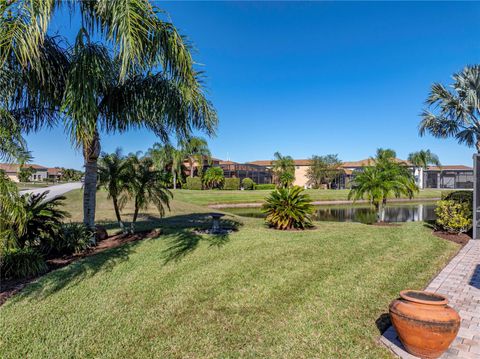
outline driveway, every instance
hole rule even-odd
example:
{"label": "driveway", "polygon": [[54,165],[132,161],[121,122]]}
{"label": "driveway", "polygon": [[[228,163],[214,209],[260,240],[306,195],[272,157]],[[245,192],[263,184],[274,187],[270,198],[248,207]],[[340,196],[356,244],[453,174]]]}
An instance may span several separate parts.
{"label": "driveway", "polygon": [[83,188],[82,187],[82,183],[80,182],[76,182],[72,183],[68,183],[46,187],[26,190],[20,191],[20,194],[32,193],[36,194],[41,193],[48,191],[49,191],[48,196],[47,194],[46,200],[52,199],[53,198],[64,194],[75,189]]}

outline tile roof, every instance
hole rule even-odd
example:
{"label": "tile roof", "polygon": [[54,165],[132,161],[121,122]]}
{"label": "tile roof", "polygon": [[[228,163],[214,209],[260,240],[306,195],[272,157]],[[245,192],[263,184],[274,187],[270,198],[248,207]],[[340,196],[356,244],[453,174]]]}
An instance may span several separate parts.
{"label": "tile roof", "polygon": [[469,171],[473,170],[473,168],[468,166],[462,165],[444,165],[442,166],[430,166],[429,165],[428,170],[432,171],[436,171],[455,170],[465,170]]}
{"label": "tile roof", "polygon": [[[3,170],[8,173],[18,172],[20,167],[20,165],[18,164],[12,164],[4,163],[0,163],[0,170]],[[48,168],[40,165],[34,164],[26,164],[22,166],[25,167],[30,167],[37,170],[48,170]]]}

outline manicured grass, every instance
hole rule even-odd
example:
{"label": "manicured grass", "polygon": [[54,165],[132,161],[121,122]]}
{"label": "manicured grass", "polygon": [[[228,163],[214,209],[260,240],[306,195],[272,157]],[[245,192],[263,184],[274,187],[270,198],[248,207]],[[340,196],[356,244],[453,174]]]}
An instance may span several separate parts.
{"label": "manicured grass", "polygon": [[[126,358],[389,358],[389,352],[377,343],[379,332],[374,322],[387,311],[389,302],[404,288],[421,289],[458,249],[457,245],[432,236],[422,223],[410,223],[395,227],[381,227],[350,223],[321,222],[314,230],[283,232],[266,229],[262,220],[227,216],[224,225],[237,227],[238,231],[227,236],[217,237],[194,234],[193,228],[209,226],[211,221],[204,213],[207,209],[175,200],[172,204],[173,211],[164,219],[149,220],[148,224],[160,227],[163,234],[156,238],[133,243],[101,253],[46,275],[0,307],[0,358],[48,358],[81,357]],[[113,219],[113,212],[104,192],[99,192],[98,215],[106,221]],[[80,190],[68,193],[70,210],[79,210]]]}
{"label": "manicured grass", "polygon": [[[248,203],[263,202],[265,198],[272,191],[268,190],[240,191],[230,191],[208,190],[201,191],[187,190],[176,190],[174,193],[175,198],[179,200],[199,205],[218,204]],[[348,200],[348,196],[349,190],[320,190],[310,189],[306,191],[314,201]],[[440,198],[442,190],[438,189],[424,189],[426,190],[421,190],[415,198],[417,199]]]}
{"label": "manicured grass", "polygon": [[14,183],[16,184],[18,189],[20,190],[24,190],[38,188],[42,188],[54,185],[55,184],[43,182],[34,182],[32,183]]}

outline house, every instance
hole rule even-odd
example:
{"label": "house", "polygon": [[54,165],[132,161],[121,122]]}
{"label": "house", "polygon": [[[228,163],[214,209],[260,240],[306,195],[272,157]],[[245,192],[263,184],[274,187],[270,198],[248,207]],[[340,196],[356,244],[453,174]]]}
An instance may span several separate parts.
{"label": "house", "polygon": [[48,168],[47,172],[48,178],[49,181],[53,182],[57,182],[61,180],[63,175],[62,169],[57,167],[53,168]]}
{"label": "house", "polygon": [[[469,189],[473,188],[473,168],[468,166],[460,165],[429,166],[427,169],[417,168],[407,161],[400,159],[396,159],[397,162],[402,163],[409,167],[414,175],[419,188]],[[341,189],[349,188],[354,176],[356,172],[360,171],[366,166],[372,165],[372,159],[364,159],[359,161],[344,162],[341,166],[341,172],[337,179],[334,180],[334,187]],[[303,187],[308,187],[307,171],[310,165],[310,160],[306,159],[299,159],[294,160],[295,168],[295,180],[294,184]],[[271,171],[273,160],[256,160],[247,164],[262,166]]]}
{"label": "house", "polygon": [[10,179],[15,182],[19,182],[19,178],[18,175],[21,168],[32,168],[33,172],[28,181],[35,182],[41,182],[50,179],[57,181],[61,178],[61,169],[57,168],[50,168],[43,166],[35,164],[24,164],[26,165],[12,164],[0,163],[0,171],[4,171]]}

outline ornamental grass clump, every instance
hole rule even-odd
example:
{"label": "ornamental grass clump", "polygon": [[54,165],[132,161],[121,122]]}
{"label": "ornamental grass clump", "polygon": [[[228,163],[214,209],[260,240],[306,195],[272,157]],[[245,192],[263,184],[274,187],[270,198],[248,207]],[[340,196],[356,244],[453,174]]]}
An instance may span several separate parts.
{"label": "ornamental grass clump", "polygon": [[313,227],[311,216],[314,211],[314,207],[309,196],[305,194],[303,188],[296,186],[286,188],[278,188],[271,193],[262,207],[262,211],[267,214],[266,221],[270,227],[281,230],[299,229],[302,230]]}

